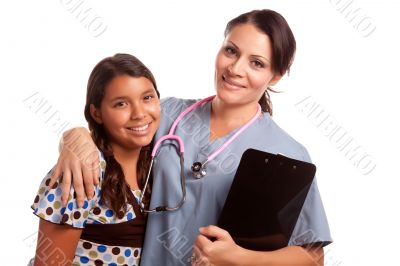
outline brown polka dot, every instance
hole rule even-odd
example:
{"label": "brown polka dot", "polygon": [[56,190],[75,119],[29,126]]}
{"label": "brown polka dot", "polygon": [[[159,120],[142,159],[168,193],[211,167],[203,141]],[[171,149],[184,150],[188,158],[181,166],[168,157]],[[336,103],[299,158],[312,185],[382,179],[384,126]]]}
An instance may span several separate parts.
{"label": "brown polka dot", "polygon": [[99,260],[95,260],[95,262],[94,262],[96,266],[102,266],[103,265],[103,261],[98,259]]}
{"label": "brown polka dot", "polygon": [[93,210],[93,214],[98,215],[101,213],[101,209],[99,207],[95,207]]}
{"label": "brown polka dot", "polygon": [[49,178],[45,181],[45,185],[48,186],[50,182],[50,178]]}
{"label": "brown polka dot", "polygon": [[64,214],[62,217],[62,221],[60,222],[65,223],[69,220],[69,215],[68,214]]}
{"label": "brown polka dot", "polygon": [[58,182],[55,182],[52,187],[52,189],[56,189],[58,185]]}
{"label": "brown polka dot", "polygon": [[50,207],[49,206],[46,210],[46,214],[49,215],[51,215],[53,213],[53,209]]}
{"label": "brown polka dot", "polygon": [[124,217],[124,212],[123,211],[119,211],[117,215],[118,218],[121,219]]}
{"label": "brown polka dot", "polygon": [[116,247],[115,246],[112,250],[112,252],[114,255],[118,255],[120,252],[120,248]]}
{"label": "brown polka dot", "polygon": [[79,219],[81,217],[81,213],[79,211],[75,211],[73,216],[75,219]]}
{"label": "brown polka dot", "polygon": [[34,203],[38,203],[40,198],[38,194],[35,198]]}
{"label": "brown polka dot", "polygon": [[84,242],[82,245],[85,249],[89,249],[92,248],[92,244],[88,242]]}
{"label": "brown polka dot", "polygon": [[139,253],[138,249],[135,249],[133,255],[136,259],[137,258],[139,254]]}

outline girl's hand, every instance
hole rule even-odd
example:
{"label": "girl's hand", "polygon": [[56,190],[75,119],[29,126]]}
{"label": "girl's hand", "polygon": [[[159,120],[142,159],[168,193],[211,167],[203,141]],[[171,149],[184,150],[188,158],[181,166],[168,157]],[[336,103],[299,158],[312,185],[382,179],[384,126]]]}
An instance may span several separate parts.
{"label": "girl's hand", "polygon": [[79,207],[83,206],[85,196],[87,196],[90,200],[94,193],[94,188],[93,184],[98,185],[99,181],[99,161],[98,150],[86,128],[74,128],[64,133],[60,143],[60,155],[56,166],[54,169],[49,187],[51,187],[56,181],[62,177],[61,190],[62,188],[62,203],[64,207],[67,203],[71,185],[71,179],[76,193],[76,199]]}
{"label": "girl's hand", "polygon": [[[200,233],[195,242],[194,251],[193,249],[192,265],[198,266],[215,265],[221,266],[224,265],[245,265],[242,262],[243,258],[243,254],[245,250],[236,244],[230,235],[227,231],[216,226],[210,225],[210,226],[199,228]],[[209,240],[211,239],[215,239],[215,241]]]}

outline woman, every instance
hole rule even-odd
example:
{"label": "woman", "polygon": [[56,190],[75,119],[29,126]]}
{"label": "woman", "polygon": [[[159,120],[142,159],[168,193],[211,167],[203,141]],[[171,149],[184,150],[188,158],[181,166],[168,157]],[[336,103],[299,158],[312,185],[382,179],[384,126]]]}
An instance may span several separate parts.
{"label": "woman", "polygon": [[[215,79],[216,97],[203,103],[182,119],[177,126],[175,134],[182,138],[185,145],[185,157],[184,174],[186,178],[186,202],[176,211],[150,214],[146,231],[142,265],[242,265],[323,265],[323,247],[331,242],[329,228],[319,194],[316,182],[312,184],[292,236],[287,247],[271,252],[256,252],[242,248],[235,244],[229,233],[215,226],[226,197],[241,156],[246,149],[253,148],[272,153],[281,153],[293,158],[305,161],[311,161],[305,148],[286,133],[272,120],[272,106],[267,91],[279,81],[284,74],[288,72],[293,60],[296,46],[295,39],[285,19],[279,14],[270,10],[256,10],[240,15],[228,23],[225,32],[225,39],[216,59]],[[157,159],[153,166],[153,180],[152,195],[150,207],[165,206],[175,206],[183,197],[180,178],[180,163],[175,141],[160,146]],[[170,98],[162,101],[162,119],[155,140],[167,134],[173,123],[181,112],[196,101]],[[84,161],[76,160],[73,152],[63,148],[56,175],[62,171],[73,175],[75,188],[80,188],[78,197],[83,200],[82,173],[85,168]],[[207,162],[205,177],[198,179],[191,171],[203,163]],[[85,187],[88,195],[93,194],[90,190],[93,180],[87,172],[84,176]],[[75,133],[86,134],[84,129],[74,129]],[[238,217],[245,219],[245,213],[238,213]],[[262,106],[262,113],[258,115],[258,105]]]}
{"label": "woman", "polygon": [[146,218],[140,210],[138,202],[149,165],[149,154],[151,143],[160,121],[159,95],[154,77],[144,64],[132,55],[124,54],[117,54],[100,61],[91,73],[87,88],[87,96],[84,114],[90,129],[91,137],[99,150],[103,165],[100,176],[100,184],[94,187],[95,195],[89,200],[85,200],[82,207],[77,206],[73,190],[69,195],[66,207],[61,208],[61,190],[59,183],[49,186],[51,171],[43,181],[33,205],[34,212],[40,219],[39,234],[34,265],[72,265],[104,265],[138,265],[143,241]]}

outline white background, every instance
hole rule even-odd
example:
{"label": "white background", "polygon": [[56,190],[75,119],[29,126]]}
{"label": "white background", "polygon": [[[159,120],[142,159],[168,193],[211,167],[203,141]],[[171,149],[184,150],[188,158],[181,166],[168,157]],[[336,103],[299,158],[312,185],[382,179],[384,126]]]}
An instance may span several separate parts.
{"label": "white background", "polygon": [[[398,29],[400,4],[396,1],[309,0],[305,1],[256,1],[220,0],[213,4],[202,1],[110,1],[70,0],[46,1],[10,1],[1,4],[0,15],[1,143],[0,209],[1,213],[1,265],[25,265],[34,253],[38,220],[31,212],[30,207],[41,179],[56,161],[58,141],[57,123],[66,122],[69,127],[86,125],[83,115],[87,79],[94,65],[103,58],[119,52],[135,54],[154,72],[162,97],[200,98],[213,94],[214,59],[223,39],[223,31],[227,21],[241,13],[254,9],[269,8],[278,11],[287,19],[297,39],[298,48],[291,74],[279,83],[276,88],[284,92],[273,96],[275,119],[285,130],[307,147],[318,169],[318,182],[335,242],[326,248],[326,265],[400,265],[398,254],[399,223],[398,166],[399,133],[397,104],[399,47]],[[377,167],[367,175],[325,135],[324,125],[320,126],[298,103],[306,99],[320,105],[319,110],[351,138]],[[106,30],[97,37],[94,23],[88,28],[89,16],[86,21],[70,8],[80,1],[85,9],[91,8],[90,16],[98,15],[95,26]],[[36,97],[46,103],[47,110],[37,110],[31,100]],[[351,21],[346,11],[358,9],[360,16]],[[357,25],[354,20],[364,18],[363,24]],[[347,3],[350,7],[345,11],[339,9]],[[373,27],[377,28],[369,35],[365,33]]]}

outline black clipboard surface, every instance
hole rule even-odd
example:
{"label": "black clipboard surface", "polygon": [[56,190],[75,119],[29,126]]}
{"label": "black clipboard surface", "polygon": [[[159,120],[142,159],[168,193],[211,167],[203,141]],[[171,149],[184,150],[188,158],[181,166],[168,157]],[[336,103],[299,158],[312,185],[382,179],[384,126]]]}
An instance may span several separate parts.
{"label": "black clipboard surface", "polygon": [[278,249],[287,246],[316,172],[316,168],[313,164],[289,158],[279,154],[273,154],[253,149],[248,149],[243,154],[219,219],[218,226],[228,231],[238,245],[248,249],[269,251]]}

